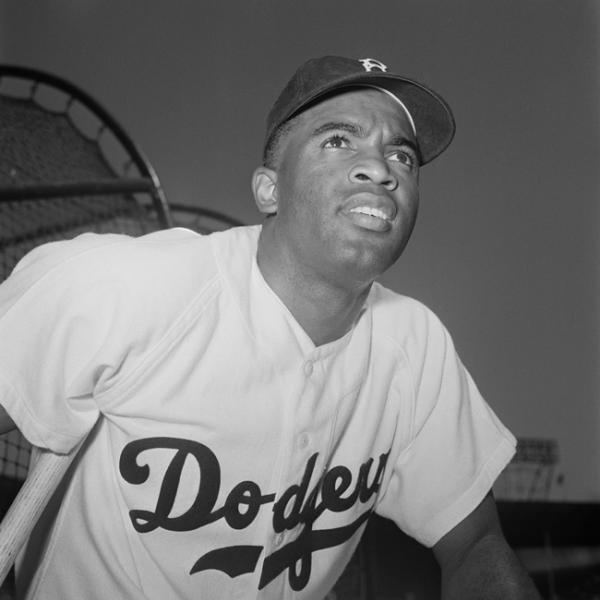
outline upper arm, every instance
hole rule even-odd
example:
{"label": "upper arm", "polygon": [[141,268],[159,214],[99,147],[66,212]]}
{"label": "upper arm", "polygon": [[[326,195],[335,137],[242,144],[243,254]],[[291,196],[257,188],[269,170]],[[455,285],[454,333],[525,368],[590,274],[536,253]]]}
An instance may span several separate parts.
{"label": "upper arm", "polygon": [[442,569],[453,569],[478,542],[491,535],[497,535],[503,537],[495,503],[491,491],[485,497],[481,503],[462,521],[439,540],[433,548],[434,554]]}
{"label": "upper arm", "polygon": [[0,434],[6,433],[16,427],[14,422],[3,407],[4,406],[0,405]]}
{"label": "upper arm", "polygon": [[433,551],[440,565],[442,573],[442,600],[540,600],[540,596],[532,581],[503,536],[494,500],[492,494],[488,493],[478,507],[448,533],[434,546]]}

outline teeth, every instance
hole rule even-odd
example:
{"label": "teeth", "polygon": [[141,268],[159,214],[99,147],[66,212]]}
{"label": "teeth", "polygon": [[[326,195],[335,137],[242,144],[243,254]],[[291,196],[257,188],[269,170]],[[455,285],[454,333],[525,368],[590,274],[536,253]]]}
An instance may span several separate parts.
{"label": "teeth", "polygon": [[354,208],[349,212],[356,213],[365,214],[370,216],[379,218],[387,221],[388,219],[387,215],[381,210],[376,208],[369,207],[363,206],[358,207]]}

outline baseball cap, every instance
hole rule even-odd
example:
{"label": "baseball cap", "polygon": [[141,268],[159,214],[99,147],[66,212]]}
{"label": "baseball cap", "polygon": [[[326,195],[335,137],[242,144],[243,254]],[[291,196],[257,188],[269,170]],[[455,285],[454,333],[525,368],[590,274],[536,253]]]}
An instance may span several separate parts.
{"label": "baseball cap", "polygon": [[342,88],[361,85],[379,88],[393,95],[407,111],[415,132],[421,157],[421,164],[426,164],[439,155],[450,144],[455,132],[455,122],[451,109],[442,97],[421,83],[392,73],[384,63],[374,58],[354,59],[337,56],[326,56],[309,60],[299,67],[276,100],[267,117],[266,147],[277,128],[323,96]]}

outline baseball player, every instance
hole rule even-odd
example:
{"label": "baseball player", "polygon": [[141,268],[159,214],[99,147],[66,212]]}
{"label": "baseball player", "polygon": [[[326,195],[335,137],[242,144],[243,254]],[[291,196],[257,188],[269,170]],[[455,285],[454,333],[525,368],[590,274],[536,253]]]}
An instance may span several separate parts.
{"label": "baseball player", "polygon": [[17,580],[22,596],[29,599],[323,599],[341,575],[373,511],[393,520],[401,529],[432,549],[441,566],[444,599],[535,599],[540,598],[503,538],[489,489],[514,452],[515,440],[490,409],[458,357],[449,334],[434,314],[419,302],[387,290],[374,280],[398,259],[410,237],[417,215],[419,170],[447,147],[455,133],[452,113],[443,99],[424,85],[391,73],[381,61],[328,56],[308,61],[295,73],[269,112],[263,164],[253,173],[253,192],[264,223],[205,236],[180,228],[139,237],[86,234],[69,241],[43,245],[27,255],[0,289],[0,400],[4,430],[16,425],[34,446],[66,454],[84,439],[83,448],[20,558]]}

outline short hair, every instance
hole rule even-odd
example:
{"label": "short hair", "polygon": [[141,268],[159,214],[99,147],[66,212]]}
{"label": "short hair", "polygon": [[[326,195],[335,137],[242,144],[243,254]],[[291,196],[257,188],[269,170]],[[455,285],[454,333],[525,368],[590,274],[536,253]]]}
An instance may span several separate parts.
{"label": "short hair", "polygon": [[295,126],[297,122],[297,116],[283,122],[280,126],[277,127],[271,136],[266,142],[263,154],[263,165],[268,168],[274,169],[277,168],[283,139],[286,137]]}

